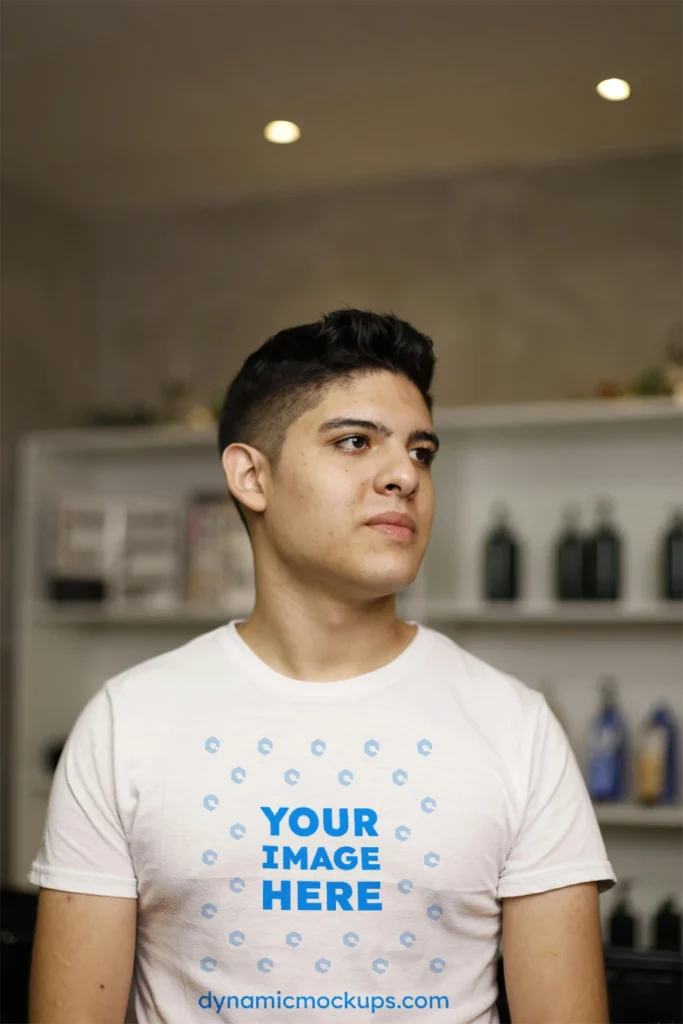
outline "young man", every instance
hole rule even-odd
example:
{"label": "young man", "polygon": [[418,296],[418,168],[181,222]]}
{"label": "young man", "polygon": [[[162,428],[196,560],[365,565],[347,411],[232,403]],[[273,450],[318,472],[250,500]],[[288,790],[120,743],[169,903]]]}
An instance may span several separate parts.
{"label": "young man", "polygon": [[597,896],[616,882],[580,771],[563,731],[541,694],[474,657],[438,631],[396,617],[395,595],[416,577],[428,541],[436,499],[431,465],[439,445],[431,419],[434,359],[431,340],[397,318],[346,309],[276,335],[251,355],[228,389],[218,432],[225,479],[252,539],[257,595],[252,613],[107,681],[78,717],[56,771],[43,843],[28,878],[41,887],[31,986],[31,1022],[123,1021],[135,953],[136,1011],[140,1024],[203,1020],[278,1022],[369,1020],[496,1024],[496,959],[501,937],[511,1019],[528,1024],[606,1024],[608,1019]]}

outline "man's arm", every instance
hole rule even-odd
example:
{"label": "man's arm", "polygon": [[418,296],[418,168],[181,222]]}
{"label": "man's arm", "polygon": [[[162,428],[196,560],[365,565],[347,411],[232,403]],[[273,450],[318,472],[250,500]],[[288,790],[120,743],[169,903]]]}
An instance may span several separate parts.
{"label": "man's arm", "polygon": [[609,1024],[609,1018],[597,886],[596,882],[586,882],[535,894],[504,898],[502,916],[503,959],[506,994],[513,1024]]}
{"label": "man's arm", "polygon": [[136,936],[137,899],[91,895],[40,888],[32,957],[29,998],[29,1024],[124,1024],[133,971]]}

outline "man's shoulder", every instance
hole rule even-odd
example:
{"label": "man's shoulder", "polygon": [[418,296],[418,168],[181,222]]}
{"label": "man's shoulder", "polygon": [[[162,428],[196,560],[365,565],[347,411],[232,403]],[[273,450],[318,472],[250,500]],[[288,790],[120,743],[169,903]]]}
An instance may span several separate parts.
{"label": "man's shoulder", "polygon": [[506,668],[497,666],[468,650],[449,636],[436,630],[429,630],[435,635],[431,654],[435,660],[433,666],[445,683],[458,691],[462,696],[491,707],[495,703],[499,709],[534,715],[544,700],[543,694]]}
{"label": "man's shoulder", "polygon": [[168,696],[176,686],[180,686],[184,692],[202,680],[211,681],[224,665],[226,654],[221,638],[226,627],[222,626],[193,638],[186,642],[135,664],[107,680],[104,686],[113,699],[128,697],[132,692],[137,700],[149,692],[156,696],[160,688]]}

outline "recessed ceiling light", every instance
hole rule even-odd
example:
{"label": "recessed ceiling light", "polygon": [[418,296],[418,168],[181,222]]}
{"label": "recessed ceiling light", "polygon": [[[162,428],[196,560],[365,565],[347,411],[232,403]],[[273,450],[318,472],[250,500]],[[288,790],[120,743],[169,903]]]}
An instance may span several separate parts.
{"label": "recessed ceiling light", "polygon": [[301,133],[299,128],[294,122],[283,120],[277,120],[269,123],[264,130],[264,135],[267,140],[274,143],[285,144],[294,142],[299,138]]}
{"label": "recessed ceiling light", "polygon": [[617,78],[612,78],[601,81],[596,88],[599,95],[608,100],[615,101],[624,100],[629,97],[631,91],[629,83],[624,80]]}

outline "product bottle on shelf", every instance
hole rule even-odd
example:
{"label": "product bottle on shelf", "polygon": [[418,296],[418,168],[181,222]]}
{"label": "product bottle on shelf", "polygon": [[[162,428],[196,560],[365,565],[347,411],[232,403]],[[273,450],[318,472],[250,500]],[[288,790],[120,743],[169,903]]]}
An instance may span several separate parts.
{"label": "product bottle on shelf", "polygon": [[493,508],[494,523],[485,540],[484,561],[484,590],[485,598],[490,601],[515,601],[519,595],[520,556],[518,541],[509,525],[507,507],[499,501]]}
{"label": "product bottle on shelf", "polygon": [[589,747],[588,772],[588,788],[593,801],[614,802],[624,799],[626,784],[626,727],[624,718],[618,706],[617,699],[618,687],[614,677],[606,676],[601,679],[600,690],[602,703],[592,725]]}
{"label": "product bottle on shelf", "polygon": [[636,932],[637,921],[630,903],[630,880],[617,881],[617,887],[621,887],[620,897],[608,919],[608,941],[611,946],[631,948],[635,948],[637,939]]}
{"label": "product bottle on shelf", "polygon": [[683,511],[677,510],[672,517],[668,525],[668,530],[662,539],[660,559],[661,563],[660,593],[664,600],[683,600]]}
{"label": "product bottle on shelf", "polygon": [[556,540],[554,572],[554,587],[556,599],[562,601],[575,601],[580,600],[584,597],[583,576],[583,544],[578,525],[579,519],[579,510],[577,505],[567,505],[564,511],[564,528]]}
{"label": "product bottle on shelf", "polygon": [[670,895],[657,907],[657,911],[652,920],[651,949],[656,950],[663,950],[675,952],[682,952],[682,920],[680,911],[676,909],[676,903],[675,896]]}
{"label": "product bottle on shelf", "polygon": [[636,797],[639,803],[649,805],[674,803],[677,793],[678,731],[673,712],[666,705],[662,704],[653,709],[640,730],[636,766]]}
{"label": "product bottle on shelf", "polygon": [[590,600],[606,601],[617,600],[621,597],[622,542],[613,520],[613,503],[611,499],[601,498],[597,503],[597,524],[594,531],[584,542],[584,598]]}

